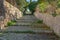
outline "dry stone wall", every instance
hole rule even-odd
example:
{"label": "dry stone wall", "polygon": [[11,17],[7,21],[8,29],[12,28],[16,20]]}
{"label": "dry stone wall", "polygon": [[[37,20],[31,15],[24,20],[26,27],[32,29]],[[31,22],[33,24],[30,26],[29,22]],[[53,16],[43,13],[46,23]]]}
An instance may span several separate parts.
{"label": "dry stone wall", "polygon": [[4,9],[8,12],[7,13],[11,18],[11,19],[15,18],[19,18],[22,17],[22,14],[20,10],[16,7],[10,4],[9,2],[5,1],[4,0],[4,5],[6,9]]}
{"label": "dry stone wall", "polygon": [[53,17],[53,16],[49,14],[45,14],[37,12],[34,13],[34,14],[38,19],[43,20],[43,24],[44,23],[49,27],[59,36],[60,36],[60,15],[59,15],[55,17]]}
{"label": "dry stone wall", "polygon": [[[15,20],[20,18],[21,16],[22,18],[22,13],[15,5],[17,4],[13,5],[5,0],[0,0],[0,29],[5,29],[5,27],[3,26],[7,25],[7,22],[11,20]],[[12,1],[13,1],[14,0],[12,0]]]}
{"label": "dry stone wall", "polygon": [[0,0],[0,28],[2,29],[4,27],[3,22],[5,17],[5,13],[4,4],[3,5],[4,0]]}

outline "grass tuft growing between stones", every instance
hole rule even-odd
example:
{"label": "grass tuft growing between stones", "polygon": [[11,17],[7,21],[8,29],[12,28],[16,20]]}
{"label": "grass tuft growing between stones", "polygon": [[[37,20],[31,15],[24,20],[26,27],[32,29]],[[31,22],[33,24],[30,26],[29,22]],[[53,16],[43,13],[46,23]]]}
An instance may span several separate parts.
{"label": "grass tuft growing between stones", "polygon": [[58,15],[55,13],[51,15],[54,17],[56,17]]}
{"label": "grass tuft growing between stones", "polygon": [[35,34],[35,32],[31,31],[1,31],[1,33],[30,33]]}
{"label": "grass tuft growing between stones", "polygon": [[36,23],[43,24],[43,20],[37,20]]}
{"label": "grass tuft growing between stones", "polygon": [[16,20],[12,20],[8,22],[7,25],[7,26],[11,26],[16,24]]}

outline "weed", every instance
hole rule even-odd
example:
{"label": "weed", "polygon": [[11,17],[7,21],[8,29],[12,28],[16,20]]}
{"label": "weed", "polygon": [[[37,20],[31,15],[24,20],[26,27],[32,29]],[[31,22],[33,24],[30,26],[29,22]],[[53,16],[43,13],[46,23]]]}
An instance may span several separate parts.
{"label": "weed", "polygon": [[7,26],[11,26],[16,24],[16,21],[14,20],[12,20],[8,22],[7,25]]}
{"label": "weed", "polygon": [[43,20],[39,20],[35,23],[39,23],[42,24],[43,22]]}

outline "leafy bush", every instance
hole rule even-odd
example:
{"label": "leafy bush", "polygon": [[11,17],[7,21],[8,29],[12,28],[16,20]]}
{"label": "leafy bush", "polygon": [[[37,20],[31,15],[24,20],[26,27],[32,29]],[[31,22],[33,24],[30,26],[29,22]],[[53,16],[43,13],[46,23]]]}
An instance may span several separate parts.
{"label": "leafy bush", "polygon": [[16,0],[17,5],[21,12],[22,11],[23,12],[24,11],[24,7],[27,6],[28,2],[27,4],[26,0]]}
{"label": "leafy bush", "polygon": [[58,15],[55,13],[51,15],[54,17],[56,17]]}
{"label": "leafy bush", "polygon": [[31,2],[28,6],[30,11],[33,13],[34,12],[37,5],[37,2]]}
{"label": "leafy bush", "polygon": [[60,9],[60,1],[59,2],[58,0],[57,5]]}
{"label": "leafy bush", "polygon": [[36,22],[42,24],[43,22],[43,20],[39,20]]}
{"label": "leafy bush", "polygon": [[41,12],[44,12],[46,10],[46,6],[49,4],[46,2],[41,2],[40,4],[39,2],[39,7]]}

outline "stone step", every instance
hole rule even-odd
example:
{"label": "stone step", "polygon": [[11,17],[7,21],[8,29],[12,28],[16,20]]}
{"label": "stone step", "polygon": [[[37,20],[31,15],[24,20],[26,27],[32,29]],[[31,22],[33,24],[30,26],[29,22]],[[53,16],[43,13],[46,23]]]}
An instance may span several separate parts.
{"label": "stone step", "polygon": [[28,20],[31,19],[38,19],[36,18],[31,18],[33,17],[29,18],[23,18],[23,17],[17,20],[28,19]]}
{"label": "stone step", "polygon": [[18,22],[14,25],[12,26],[31,26],[33,28],[48,28],[49,29],[49,27],[48,27],[44,24],[40,24],[38,23],[34,24],[33,22]]}
{"label": "stone step", "polygon": [[31,27],[34,28],[48,28],[49,30],[49,27],[47,25],[43,24],[36,23],[35,25],[33,22]]}
{"label": "stone step", "polygon": [[20,20],[28,19],[26,20],[30,19],[28,20],[33,19],[38,19],[34,16],[24,16],[19,19]]}
{"label": "stone step", "polygon": [[52,30],[44,28],[32,28],[28,26],[10,26],[5,30],[3,31],[28,31],[39,32],[45,32],[49,33],[53,31]]}
{"label": "stone step", "polygon": [[37,20],[15,20],[18,22],[35,22]]}
{"label": "stone step", "polygon": [[48,33],[44,34],[46,33],[38,34],[31,34],[25,33],[27,34],[23,33],[18,33],[20,34],[12,33],[5,33],[1,35],[4,35],[0,37],[1,40],[59,40],[59,38],[52,33],[48,34],[50,33]]}
{"label": "stone step", "polygon": [[38,19],[17,19],[17,21],[24,21],[24,20],[29,21],[32,20],[30,21],[36,20]]}
{"label": "stone step", "polygon": [[51,29],[44,24],[40,24],[38,23],[34,24],[32,21],[32,23],[28,22],[18,22],[14,25],[12,26],[24,26],[22,27],[26,26],[27,28],[27,26],[33,28],[40,28]]}
{"label": "stone step", "polygon": [[33,24],[28,22],[24,23],[26,22],[20,22],[22,23],[18,22],[14,25],[16,26],[27,25],[31,25]]}
{"label": "stone step", "polygon": [[32,18],[30,17],[35,18],[37,18],[35,16],[31,15],[27,15],[22,17],[23,18],[28,18],[26,17]]}
{"label": "stone step", "polygon": [[[37,18],[31,15],[26,15],[26,16],[24,16],[19,19],[16,20],[18,22],[15,25],[12,26],[8,26],[7,29],[0,31],[0,33],[3,32],[2,36],[3,35],[2,38],[4,38],[4,40],[6,39],[6,40],[59,40],[58,37],[54,34],[53,31],[48,27],[45,24],[34,23],[37,20]],[[35,33],[35,34],[34,34]],[[1,37],[1,36],[0,37]]]}
{"label": "stone step", "polygon": [[28,24],[24,23],[26,24],[17,24],[12,26],[22,26],[25,27],[23,26],[34,28],[41,28],[50,29],[50,27],[49,27],[44,24]]}

